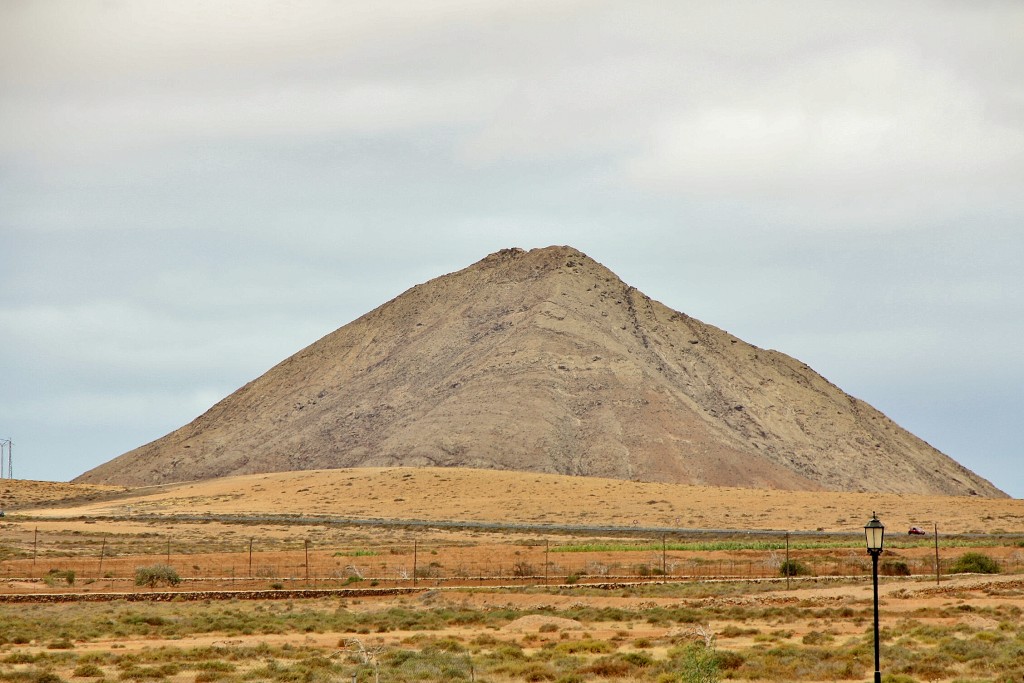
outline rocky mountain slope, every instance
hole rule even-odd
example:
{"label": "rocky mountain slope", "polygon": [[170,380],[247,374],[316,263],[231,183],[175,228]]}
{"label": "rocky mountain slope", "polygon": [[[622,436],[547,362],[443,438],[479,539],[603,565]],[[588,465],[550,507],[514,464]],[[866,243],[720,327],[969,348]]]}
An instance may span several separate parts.
{"label": "rocky mountain slope", "polygon": [[436,466],[520,470],[649,481],[803,490],[874,491],[1003,497],[998,489],[787,355],[759,348],[646,297],[589,257],[567,246],[532,250],[504,249],[463,270],[422,284],[314,343],[228,396],[192,423],[81,475],[78,482],[141,485],[263,472],[368,466]]}

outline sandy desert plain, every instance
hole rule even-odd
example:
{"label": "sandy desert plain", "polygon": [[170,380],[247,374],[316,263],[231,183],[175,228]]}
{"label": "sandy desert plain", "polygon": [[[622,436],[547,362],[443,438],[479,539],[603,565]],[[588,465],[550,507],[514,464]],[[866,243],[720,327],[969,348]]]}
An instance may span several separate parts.
{"label": "sandy desert plain", "polygon": [[[888,528],[880,597],[883,672],[887,681],[1022,681],[1024,672],[1024,500],[714,488],[459,469],[365,469],[267,474],[139,489],[4,480],[0,485],[0,657],[0,679],[33,683],[116,681],[478,681],[701,680],[802,681],[867,680],[872,676],[872,591],[862,527],[875,511]],[[168,564],[182,580],[176,586],[135,586],[135,569]],[[950,573],[965,553],[980,553],[1001,563],[1000,574]],[[812,573],[787,580],[779,575],[788,529],[791,559]],[[935,527],[942,576],[935,579]],[[929,536],[907,536],[909,526],[922,526]]]}

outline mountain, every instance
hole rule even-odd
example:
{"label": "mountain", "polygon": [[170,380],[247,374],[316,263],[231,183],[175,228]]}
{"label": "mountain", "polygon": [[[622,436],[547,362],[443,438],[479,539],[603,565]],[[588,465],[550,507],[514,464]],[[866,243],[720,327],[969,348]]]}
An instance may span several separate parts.
{"label": "mountain", "polygon": [[465,269],[421,284],[307,347],[227,397],[191,423],[81,475],[75,482],[143,485],[263,472],[370,466],[439,466],[531,471],[649,481],[800,490],[825,490],[1006,497],[1001,491],[790,356],[757,347],[650,299],[595,261],[568,246],[530,250],[504,249]]}

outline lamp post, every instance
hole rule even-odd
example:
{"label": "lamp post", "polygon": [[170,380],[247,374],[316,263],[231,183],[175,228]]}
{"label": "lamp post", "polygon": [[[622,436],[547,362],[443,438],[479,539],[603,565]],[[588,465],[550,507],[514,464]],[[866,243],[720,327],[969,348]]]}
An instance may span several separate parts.
{"label": "lamp post", "polygon": [[883,551],[884,526],[878,519],[874,512],[873,517],[864,527],[866,539],[867,551],[872,557],[873,594],[874,600],[874,644],[875,666],[874,683],[881,683],[880,663],[878,591],[878,557]]}

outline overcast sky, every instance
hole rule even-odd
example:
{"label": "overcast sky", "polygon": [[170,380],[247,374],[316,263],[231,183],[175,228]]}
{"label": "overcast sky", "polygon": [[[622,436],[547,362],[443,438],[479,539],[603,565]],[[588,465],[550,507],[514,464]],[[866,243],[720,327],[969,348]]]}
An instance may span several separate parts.
{"label": "overcast sky", "polygon": [[1024,2],[742,2],[422,1],[397,2],[0,0],[0,436],[13,438],[16,477],[65,480],[178,427],[284,358],[421,281],[462,268],[501,248],[574,245],[653,298],[757,344],[793,355],[1015,497],[1024,497],[1024,351]]}

